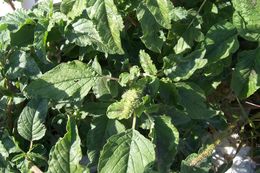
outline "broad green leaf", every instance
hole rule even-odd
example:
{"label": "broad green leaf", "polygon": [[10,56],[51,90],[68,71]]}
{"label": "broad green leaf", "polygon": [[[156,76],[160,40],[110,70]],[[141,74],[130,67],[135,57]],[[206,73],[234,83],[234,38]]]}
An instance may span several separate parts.
{"label": "broad green leaf", "polygon": [[109,138],[102,151],[101,154],[98,166],[98,172],[101,173],[113,172],[114,173],[124,173],[128,172],[135,173],[143,173],[148,166],[154,162],[155,158],[155,153],[153,144],[147,139],[137,131],[130,129],[125,132],[115,135]]}
{"label": "broad green leaf", "polygon": [[227,58],[230,54],[234,53],[238,49],[239,45],[237,38],[237,33],[236,29],[231,23],[227,22],[221,22],[211,27],[209,31],[207,32],[206,37],[204,43],[205,43],[206,53],[205,58],[207,58],[209,63],[213,63],[225,58]]}
{"label": "broad green leaf", "polygon": [[5,25],[1,25],[4,27],[2,28],[0,23],[0,52],[3,51],[5,51],[10,43],[10,32],[11,31],[7,30],[7,26]]}
{"label": "broad green leaf", "polygon": [[123,22],[122,18],[118,13],[117,9],[113,1],[114,0],[89,0],[91,1],[87,1],[87,12],[90,18],[93,22],[102,40],[102,41],[106,47],[106,49],[104,52],[111,54],[124,54],[124,50],[122,48],[120,34],[124,26],[123,27]]}
{"label": "broad green leaf", "polygon": [[132,66],[129,71],[129,74],[128,72],[124,72],[120,74],[119,79],[119,84],[122,86],[126,86],[127,84],[128,83],[136,79],[140,76],[140,69],[139,67],[135,65],[136,66]]}
{"label": "broad green leaf", "polygon": [[139,105],[140,103],[140,99],[142,92],[141,90],[137,89],[129,89],[122,95],[122,99],[118,102],[116,102],[110,105],[107,110],[107,114],[108,118],[113,119],[117,118],[118,119],[127,119],[131,117],[135,110]]}
{"label": "broad green leaf", "polygon": [[41,76],[40,78],[33,81],[26,87],[25,92],[30,96],[38,96],[42,98],[48,98],[56,100],[59,100],[71,97],[72,96],[78,96],[82,98],[87,95],[90,89],[94,86],[97,79],[98,75],[89,65],[81,62],[77,60],[74,61],[60,64],[51,70]]}
{"label": "broad green leaf", "polygon": [[73,29],[74,30],[70,32],[72,33],[68,33],[68,38],[71,42],[75,42],[75,44],[80,45],[78,46],[84,47],[88,45],[95,44],[100,51],[102,51],[106,52],[107,50],[106,46],[104,45],[102,40],[92,21],[87,19],[79,19],[78,21],[72,24]]}
{"label": "broad green leaf", "polygon": [[163,45],[164,39],[164,35],[160,28],[159,24],[156,21],[153,16],[147,8],[146,6],[145,6],[141,3],[137,9],[137,18],[141,25],[143,35],[141,38],[142,42],[144,43],[147,48],[155,52],[160,53]]}
{"label": "broad green leaf", "polygon": [[45,99],[32,99],[24,108],[20,115],[18,119],[17,126],[18,133],[24,138],[28,140],[29,141],[33,141],[41,139],[45,134],[46,130],[44,123],[45,119],[48,109],[48,101]]}
{"label": "broad green leaf", "polygon": [[53,13],[53,0],[43,0],[45,1],[41,1],[37,2],[37,8],[34,8],[33,11],[35,15],[36,13],[37,17],[43,17],[47,16],[52,17]]}
{"label": "broad green leaf", "polygon": [[236,65],[235,69],[232,74],[231,87],[234,90],[235,94],[241,98],[246,98],[250,96],[256,92],[260,87],[260,48],[256,48],[258,49],[248,51],[244,51],[238,54],[238,62]]}
{"label": "broad green leaf", "polygon": [[172,46],[175,53],[176,54],[182,54],[193,48],[195,40],[197,42],[202,42],[204,39],[204,34],[201,32],[202,18],[196,11],[192,10],[187,10],[183,8],[179,7],[177,7],[172,10],[172,14],[173,21],[171,31],[170,29],[167,38],[169,43],[171,41],[173,42]]}
{"label": "broad green leaf", "polygon": [[[92,89],[93,91],[93,92],[97,98],[99,98],[105,95],[111,95],[113,94],[112,91],[111,86],[110,87],[111,83],[113,84],[112,88],[113,86],[113,88],[117,88],[117,87],[116,83],[113,83],[111,82],[113,81],[108,81],[110,80],[106,77],[102,77],[104,78],[98,78],[96,82],[96,86],[95,84]],[[103,75],[102,68],[98,61],[97,62],[97,58],[95,58],[92,64],[92,67],[98,74]]]}
{"label": "broad green leaf", "polygon": [[33,44],[34,38],[34,34],[35,26],[33,25],[25,25],[18,30],[18,31],[13,33],[13,32],[10,33],[11,41],[11,46],[16,47],[14,46],[23,47],[27,47],[29,45]]}
{"label": "broad green leaf", "polygon": [[4,131],[1,137],[0,144],[0,154],[6,161],[9,156],[9,155],[14,153],[18,153],[22,152],[21,150],[16,143],[14,139],[15,138],[13,138],[9,135],[7,131]]}
{"label": "broad green leaf", "polygon": [[156,151],[158,166],[159,171],[162,172],[169,172],[171,166],[177,152],[177,148],[179,143],[179,133],[178,131],[172,123],[170,117],[166,116],[159,116],[154,118],[155,120],[155,127],[154,125],[155,131],[155,135]]}
{"label": "broad green leaf", "polygon": [[74,19],[76,17],[81,15],[84,9],[86,9],[86,0],[62,0],[61,3],[60,7],[61,13],[62,11],[65,15],[66,13],[68,17]]}
{"label": "broad green leaf", "polygon": [[34,78],[41,74],[41,72],[37,64],[33,58],[27,53],[23,51],[14,51],[14,52],[10,54],[9,61],[7,65],[6,63],[6,75],[11,79],[15,79],[23,76],[24,74],[31,78]]}
{"label": "broad green leaf", "polygon": [[96,84],[97,85],[93,86],[93,92],[97,98],[100,98],[101,96],[111,94],[110,88],[108,84],[109,80],[108,82],[108,79],[104,78],[99,78],[98,80],[97,78]]}
{"label": "broad green leaf", "polygon": [[159,92],[159,93],[163,103],[165,103],[167,105],[176,105],[178,100],[178,92],[175,85],[172,81],[168,80],[166,80],[162,79],[161,81],[160,79]]}
{"label": "broad green leaf", "polygon": [[140,63],[145,73],[147,73],[147,74],[156,76],[157,72],[157,70],[150,56],[143,50],[142,49],[139,53],[140,61]]}
{"label": "broad green leaf", "polygon": [[123,132],[125,129],[124,125],[122,124],[117,120],[113,120],[109,119],[105,116],[101,116],[94,119],[92,124],[91,125],[91,129],[88,133],[87,141],[88,151],[88,156],[91,162],[91,165],[97,165],[100,154],[101,149],[102,151],[103,146],[108,138],[113,135],[116,134]]}
{"label": "broad green leaf", "polygon": [[21,8],[22,9],[18,9],[12,13],[10,13],[3,17],[0,22],[3,23],[10,25],[8,26],[9,30],[13,32],[17,32],[19,30],[25,25],[29,24],[33,24],[35,23],[31,17],[29,15],[29,11],[27,11]]}
{"label": "broad green leaf", "polygon": [[164,57],[164,73],[168,76],[174,81],[186,80],[190,78],[195,72],[197,70],[202,68],[207,64],[208,60],[206,59],[204,59],[205,54],[205,50],[199,49],[201,50],[196,50],[184,57],[183,57],[180,55],[171,55],[167,57]]}
{"label": "broad green leaf", "polygon": [[157,22],[162,26],[165,28],[170,29],[171,27],[171,19],[170,12],[173,7],[172,3],[168,0],[148,0],[144,3],[147,3],[145,4],[154,17]]}
{"label": "broad green leaf", "polygon": [[[179,54],[191,49],[192,49],[193,45],[194,45],[194,41],[196,41],[198,42],[204,39],[204,35],[203,34],[200,30],[200,28],[195,27],[191,27],[187,29],[188,26],[184,25],[180,27],[186,31],[184,33],[182,33],[173,49],[176,54]],[[175,27],[177,27],[176,24]],[[183,30],[181,31],[183,32]]]}
{"label": "broad green leaf", "polygon": [[204,93],[197,85],[186,83],[178,83],[176,84],[179,95],[179,104],[183,106],[184,108],[184,110],[182,112],[189,116],[192,119],[207,119],[211,117],[215,114],[215,111],[212,110],[208,108],[208,106],[204,103],[206,102],[206,98]]}
{"label": "broad green leaf", "polygon": [[85,113],[87,113],[89,116],[94,117],[98,117],[102,115],[104,115],[105,117],[107,109],[110,104],[110,102],[88,102],[85,104],[84,105],[81,110]]}
{"label": "broad green leaf", "polygon": [[188,9],[187,11],[184,7],[174,7],[171,11],[170,16],[171,14],[171,19],[174,21],[178,21],[183,20],[187,18],[188,18],[189,13]]}
{"label": "broad green leaf", "polygon": [[81,166],[79,163],[82,157],[81,146],[80,148],[81,143],[80,136],[79,138],[78,131],[75,120],[73,118],[69,118],[66,126],[67,132],[64,136],[64,137],[59,139],[58,141],[52,149],[50,155],[48,173],[82,173],[83,171]]}
{"label": "broad green leaf", "polygon": [[232,62],[232,58],[227,58],[222,60],[221,60],[215,63],[213,63],[208,66],[207,66],[203,69],[204,71],[205,76],[216,76],[221,74],[225,68],[225,67],[229,67],[230,66]]}
{"label": "broad green leaf", "polygon": [[7,161],[7,160],[3,158],[1,154],[0,155],[0,172],[3,173],[15,173],[20,172],[18,170],[12,167],[11,163]]}
{"label": "broad green leaf", "polygon": [[251,41],[255,41],[259,40],[260,36],[260,31],[259,33],[260,26],[259,21],[260,23],[260,16],[258,15],[260,12],[260,1],[258,0],[232,0],[233,7],[235,8],[235,11],[233,15],[233,23],[236,27],[237,28],[240,35],[246,39],[250,40]]}
{"label": "broad green leaf", "polygon": [[51,28],[49,29],[48,30],[49,21],[45,19],[46,20],[42,20],[38,21],[38,22],[35,28],[34,37],[34,44],[35,50],[37,55],[43,62],[46,61],[46,50],[47,42],[48,32],[49,32]]}

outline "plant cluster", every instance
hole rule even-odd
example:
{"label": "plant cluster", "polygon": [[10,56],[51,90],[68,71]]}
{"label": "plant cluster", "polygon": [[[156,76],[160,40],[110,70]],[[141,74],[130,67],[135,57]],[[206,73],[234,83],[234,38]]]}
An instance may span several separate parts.
{"label": "plant cluster", "polygon": [[[22,172],[75,173],[80,172],[121,173],[165,173],[169,172],[192,173],[205,173],[217,171],[211,163],[210,157],[217,144],[234,132],[241,136],[241,144],[245,143],[255,148],[251,158],[257,158],[259,139],[259,126],[260,76],[260,0],[197,0],[193,1],[169,0],[146,0],[142,1],[120,0],[64,0],[59,4],[53,4],[52,0],[45,0],[31,10],[18,9],[0,19],[0,158],[0,172]],[[231,157],[217,172],[223,172],[230,167]]]}

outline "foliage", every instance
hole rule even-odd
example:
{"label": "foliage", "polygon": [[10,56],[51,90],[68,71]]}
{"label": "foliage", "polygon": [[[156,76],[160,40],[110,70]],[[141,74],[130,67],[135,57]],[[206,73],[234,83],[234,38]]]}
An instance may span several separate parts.
{"label": "foliage", "polygon": [[53,4],[52,0],[45,0],[30,10],[19,9],[3,17],[0,21],[0,140],[0,172],[33,172],[36,168],[44,172],[109,172],[113,173],[174,172],[188,173],[193,172],[210,172],[214,170],[210,157],[215,147],[225,137],[235,132],[240,134],[243,143],[249,143],[253,146],[257,145],[260,125],[255,122],[259,121],[260,55],[259,41],[260,27],[260,0],[200,0],[196,1],[162,0],[133,1],[127,0],[65,0],[58,4]]}

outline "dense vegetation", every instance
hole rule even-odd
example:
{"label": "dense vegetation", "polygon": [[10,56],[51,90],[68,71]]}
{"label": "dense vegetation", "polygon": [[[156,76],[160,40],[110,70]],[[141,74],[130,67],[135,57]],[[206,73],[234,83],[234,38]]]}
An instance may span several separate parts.
{"label": "dense vegetation", "polygon": [[[257,160],[259,143],[260,65],[260,0],[171,0],[146,0],[142,1],[120,0],[63,0],[61,4],[53,5],[52,1],[47,0],[28,11],[20,9],[3,17],[0,21],[0,140],[0,172],[26,172],[73,173],[80,172],[121,173],[168,172],[197,173],[215,172],[210,157],[217,144],[233,133],[238,133],[241,138],[240,144],[247,144],[253,148],[252,158]],[[233,158],[227,158],[226,163],[217,172],[223,172],[229,168]]]}

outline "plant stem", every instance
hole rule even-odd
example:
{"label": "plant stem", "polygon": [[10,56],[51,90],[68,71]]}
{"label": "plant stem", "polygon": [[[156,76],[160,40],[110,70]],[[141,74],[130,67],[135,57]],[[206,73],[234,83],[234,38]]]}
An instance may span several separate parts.
{"label": "plant stem", "polygon": [[32,165],[30,169],[31,172],[36,173],[43,173],[36,165]]}
{"label": "plant stem", "polygon": [[11,97],[9,97],[9,99],[6,110],[7,122],[7,124],[10,134],[14,133],[13,132],[13,117],[12,113],[13,105],[13,98]]}
{"label": "plant stem", "polygon": [[30,143],[29,152],[32,150],[33,145],[33,141],[31,139]]}
{"label": "plant stem", "polygon": [[16,10],[15,6],[12,1],[13,0],[8,0],[8,4],[11,6],[12,10]]}
{"label": "plant stem", "polygon": [[236,99],[242,114],[242,118],[243,122],[246,121],[247,121],[248,117],[246,112],[239,99],[238,98],[237,96]]}
{"label": "plant stem", "polygon": [[103,76],[104,78],[117,81],[120,79],[118,78],[108,76]]}
{"label": "plant stem", "polygon": [[260,108],[260,105],[253,103],[252,103],[248,101],[244,102],[249,105],[253,106],[257,108]]}
{"label": "plant stem", "polygon": [[132,128],[134,131],[136,124],[136,116],[134,114],[132,124]]}
{"label": "plant stem", "polygon": [[198,10],[196,15],[192,20],[185,31],[185,32],[190,28],[193,23],[194,23],[195,19],[202,9],[205,4],[207,0],[204,0]]}

